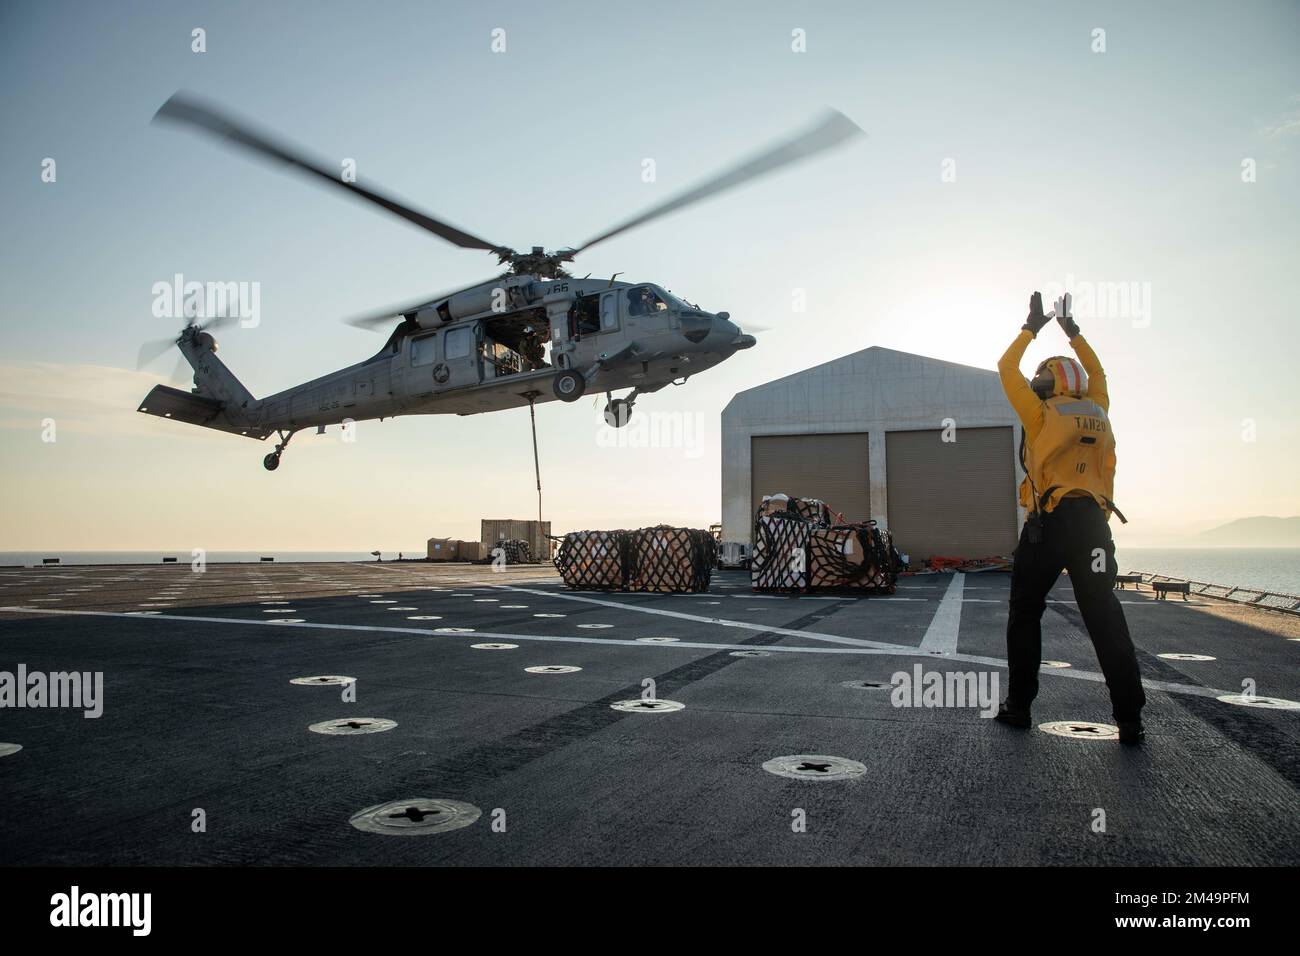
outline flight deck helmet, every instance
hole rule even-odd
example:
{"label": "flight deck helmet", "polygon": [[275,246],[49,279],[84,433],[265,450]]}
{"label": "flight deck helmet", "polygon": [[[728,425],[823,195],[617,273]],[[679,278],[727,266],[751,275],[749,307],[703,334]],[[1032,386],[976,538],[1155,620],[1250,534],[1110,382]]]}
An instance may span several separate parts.
{"label": "flight deck helmet", "polygon": [[1045,360],[1039,365],[1031,382],[1031,387],[1042,401],[1055,396],[1067,396],[1082,397],[1086,394],[1088,387],[1087,375],[1079,363],[1073,358],[1062,356],[1054,356]]}

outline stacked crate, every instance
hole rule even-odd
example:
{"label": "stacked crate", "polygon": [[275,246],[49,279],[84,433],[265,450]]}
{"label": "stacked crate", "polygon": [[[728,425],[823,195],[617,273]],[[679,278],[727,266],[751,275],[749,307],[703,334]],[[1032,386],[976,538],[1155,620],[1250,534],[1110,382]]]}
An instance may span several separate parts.
{"label": "stacked crate", "polygon": [[758,591],[781,591],[802,593],[810,589],[852,589],[894,594],[899,565],[889,532],[878,528],[874,520],[860,523],[834,523],[835,513],[821,500],[795,498],[785,495],[772,495],[764,498],[756,514],[751,565],[751,587]]}
{"label": "stacked crate", "polygon": [[510,519],[481,519],[481,541],[489,553],[507,541],[526,542],[531,560],[537,562],[549,560],[552,554],[551,537],[551,523],[534,520]]}
{"label": "stacked crate", "polygon": [[459,560],[459,545],[462,543],[455,539],[445,538],[430,538],[427,542],[427,561],[452,561]]}
{"label": "stacked crate", "polygon": [[465,561],[474,562],[484,560],[488,555],[488,549],[479,542],[445,538],[430,538],[427,542],[426,556],[428,561]]}

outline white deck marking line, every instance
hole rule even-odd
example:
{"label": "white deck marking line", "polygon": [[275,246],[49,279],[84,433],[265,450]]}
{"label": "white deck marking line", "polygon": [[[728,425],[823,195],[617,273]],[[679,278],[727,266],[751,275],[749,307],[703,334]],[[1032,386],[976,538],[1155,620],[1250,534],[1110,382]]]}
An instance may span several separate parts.
{"label": "white deck marking line", "polygon": [[[453,568],[447,565],[439,565],[429,564],[424,567],[416,568],[393,567],[390,562],[387,566],[381,562],[367,562],[356,564],[360,568],[375,569],[411,574],[419,574],[423,572],[434,573],[445,568],[450,573],[464,573],[464,569],[460,567]],[[544,570],[548,566],[544,564],[535,565],[505,565],[503,570],[493,571],[494,574],[508,574],[541,573],[547,574],[547,581],[556,576]]]}
{"label": "white deck marking line", "polygon": [[[435,568],[418,569],[389,567],[376,562],[358,565],[365,568],[380,569],[396,573],[401,573],[411,576],[416,576],[421,586],[430,588],[448,584],[482,588],[496,585],[484,585],[478,579],[466,579],[462,577],[441,577],[434,574]],[[506,571],[493,573],[508,573],[521,579],[526,573],[544,574],[539,566],[512,566],[518,569],[512,572]],[[522,583],[541,583],[553,581],[552,575],[546,575],[535,580],[526,580]],[[429,575],[419,577],[420,571],[428,571]]]}
{"label": "white deck marking line", "polygon": [[621,610],[650,614],[724,627],[730,627],[753,631],[779,634],[785,636],[800,637],[830,643],[885,649],[899,649],[906,646],[909,652],[916,651],[915,647],[859,639],[755,623],[703,616],[613,601],[504,585],[494,585],[501,589],[615,608]]}
{"label": "white deck marking line", "polygon": [[[990,603],[1006,605],[1008,603],[1007,599],[970,598],[965,596],[962,603]],[[1153,606],[1157,603],[1153,600],[1141,600],[1139,601],[1120,601],[1119,604],[1137,606]],[[1178,600],[1171,603],[1175,606],[1185,605],[1190,606],[1210,606],[1205,602],[1185,602]],[[1047,604],[1075,605],[1076,601],[1054,600],[1048,600]]]}
{"label": "white deck marking line", "polygon": [[928,654],[941,654],[947,657],[957,651],[963,589],[964,589],[964,573],[956,572],[953,576],[920,644],[920,650]]}
{"label": "white deck marking line", "polygon": [[[279,623],[263,619],[204,617],[166,614],[67,610],[14,606],[3,606],[0,612],[24,613],[48,616],[72,616],[127,619],[145,622],[156,621],[200,623],[272,628],[284,631],[295,629],[401,634],[437,638],[490,638],[496,640],[587,644],[633,648],[728,650],[755,650],[755,645],[682,641],[660,644],[618,639],[517,634],[472,630],[450,634],[425,628],[317,623]],[[762,646],[762,650],[774,653],[837,654],[874,656],[931,657],[915,647],[904,645],[884,645],[872,647],[800,647],[771,644]],[[1216,699],[1231,692],[1201,686],[1143,679],[1143,687],[1154,690]],[[1042,671],[1040,675],[1105,683],[1102,673],[1072,668],[1064,669],[1049,668]],[[986,665],[1006,669],[1007,661],[997,658],[965,654],[952,654],[946,660]]]}
{"label": "white deck marking line", "polygon": [[[719,597],[723,596],[731,598],[747,600],[756,599],[786,601],[798,600],[803,601],[833,601],[840,600],[857,601],[861,598],[846,597],[842,598],[801,595],[713,595]],[[706,597],[711,595],[706,593],[692,596]],[[688,595],[678,595],[683,597]]]}
{"label": "white deck marking line", "polygon": [[[441,638],[452,637],[484,637],[506,640],[522,640],[543,642],[596,644],[626,647],[686,647],[727,650],[754,650],[755,645],[691,641],[682,640],[667,644],[645,644],[627,639],[596,638],[565,635],[538,635],[490,632],[471,628],[454,634],[423,628],[395,626],[339,624],[318,622],[287,624],[263,619],[214,617],[149,613],[65,610],[15,606],[0,607],[0,612],[24,613],[48,615],[118,618],[146,621],[167,621],[232,625],[269,626],[281,630],[292,628],[406,634]],[[764,645],[763,649],[791,653],[899,654],[916,652],[916,648],[903,645],[891,645],[839,647],[799,647],[775,645]],[[805,632],[793,631],[798,636]],[[771,628],[755,628],[766,631]],[[861,642],[870,645],[875,642]]]}
{"label": "white deck marking line", "polygon": [[[883,601],[899,601],[926,602],[929,598],[916,598],[876,595],[856,597],[846,595],[838,597],[826,597],[802,595],[791,595],[787,596],[750,594],[734,595],[722,595],[733,599],[748,600],[807,601],[845,601],[855,603],[866,601],[878,602]],[[708,596],[707,593],[699,596]]]}

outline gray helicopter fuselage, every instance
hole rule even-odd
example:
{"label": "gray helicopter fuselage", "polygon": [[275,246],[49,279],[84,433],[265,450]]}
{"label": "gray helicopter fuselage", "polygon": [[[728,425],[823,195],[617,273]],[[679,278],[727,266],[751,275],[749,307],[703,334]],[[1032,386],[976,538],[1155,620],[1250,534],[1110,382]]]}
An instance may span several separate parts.
{"label": "gray helicopter fuselage", "polygon": [[560,371],[570,369],[588,374],[591,392],[631,388],[651,392],[716,365],[754,342],[725,317],[699,310],[651,283],[510,275],[418,308],[390,337],[384,348],[370,359],[227,412],[233,420],[242,418],[259,432],[292,431],[342,422],[421,414],[472,414],[555,400],[551,382]]}

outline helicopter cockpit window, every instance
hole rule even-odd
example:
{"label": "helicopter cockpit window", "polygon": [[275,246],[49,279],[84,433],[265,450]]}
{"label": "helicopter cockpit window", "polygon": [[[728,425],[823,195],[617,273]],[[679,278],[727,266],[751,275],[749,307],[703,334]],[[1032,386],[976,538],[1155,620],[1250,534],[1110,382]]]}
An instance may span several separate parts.
{"label": "helicopter cockpit window", "polygon": [[412,339],[410,354],[412,368],[432,364],[436,358],[436,334]]}
{"label": "helicopter cockpit window", "polygon": [[698,307],[691,305],[680,298],[665,290],[656,287],[656,291],[663,300],[667,303],[668,307],[683,310],[698,311]]}
{"label": "helicopter cockpit window", "polygon": [[668,309],[668,305],[654,290],[647,286],[630,288],[627,294],[629,306],[629,316],[647,316],[659,311],[664,311]]}

